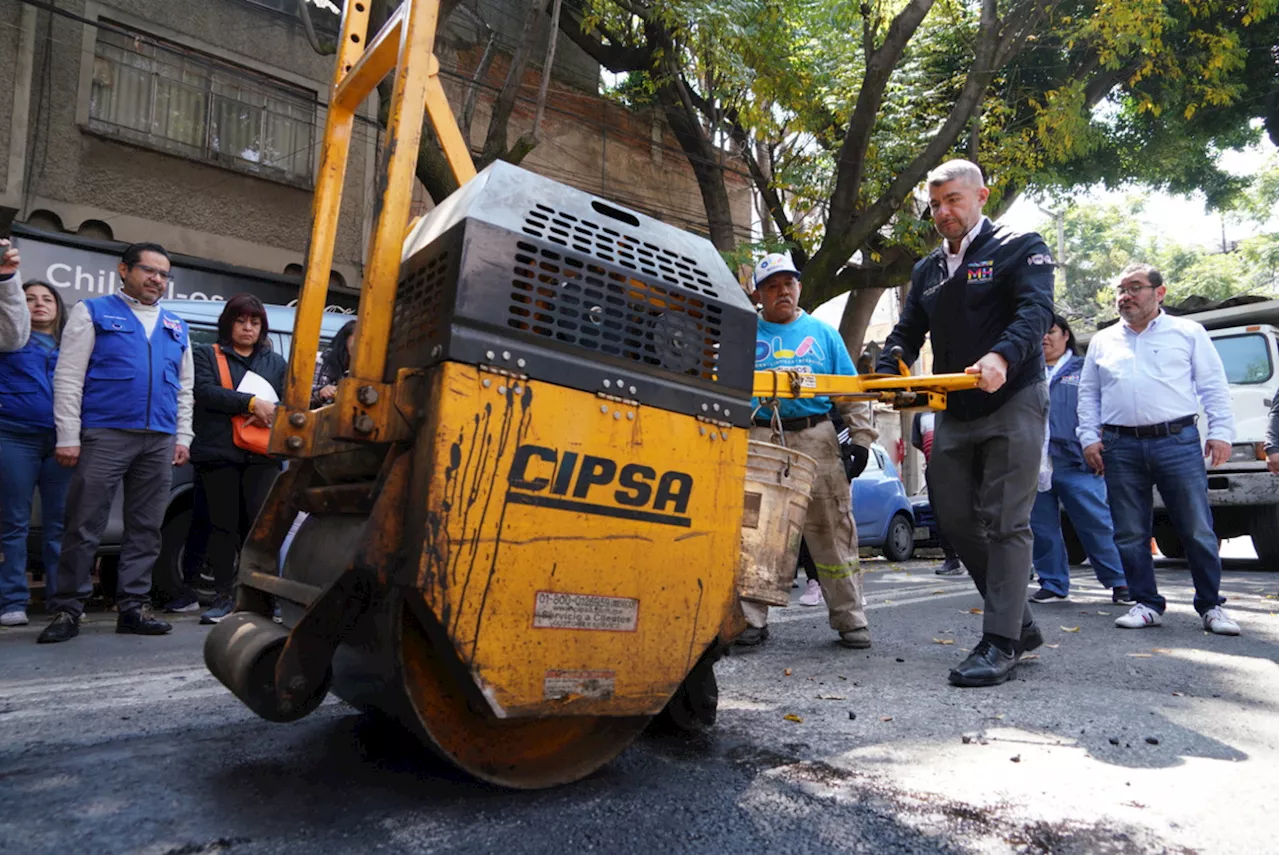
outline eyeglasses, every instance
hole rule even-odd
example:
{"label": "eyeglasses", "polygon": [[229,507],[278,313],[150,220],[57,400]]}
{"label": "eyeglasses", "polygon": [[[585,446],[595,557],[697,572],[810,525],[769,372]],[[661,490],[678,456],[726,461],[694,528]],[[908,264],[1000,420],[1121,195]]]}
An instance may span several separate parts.
{"label": "eyeglasses", "polygon": [[1149,285],[1137,285],[1125,287],[1117,286],[1115,289],[1117,296],[1136,296],[1141,290],[1148,289],[1154,289],[1160,286],[1147,284]]}
{"label": "eyeglasses", "polygon": [[142,271],[149,278],[160,277],[165,283],[172,283],[174,279],[169,270],[162,270],[146,264],[137,263],[132,266]]}

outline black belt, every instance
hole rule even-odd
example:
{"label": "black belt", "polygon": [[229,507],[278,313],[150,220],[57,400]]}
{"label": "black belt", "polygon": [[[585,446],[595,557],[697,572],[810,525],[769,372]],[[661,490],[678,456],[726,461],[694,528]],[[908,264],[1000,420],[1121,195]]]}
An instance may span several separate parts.
{"label": "black belt", "polygon": [[[794,432],[804,430],[829,420],[829,416],[825,414],[806,417],[780,420],[783,431]],[[774,423],[768,418],[757,418],[753,418],[753,424],[758,427],[772,427]]]}
{"label": "black belt", "polygon": [[1198,419],[1198,415],[1191,415],[1168,422],[1134,427],[1108,424],[1103,424],[1103,429],[1124,435],[1139,438],[1151,438],[1164,437],[1180,433],[1183,429],[1194,425]]}

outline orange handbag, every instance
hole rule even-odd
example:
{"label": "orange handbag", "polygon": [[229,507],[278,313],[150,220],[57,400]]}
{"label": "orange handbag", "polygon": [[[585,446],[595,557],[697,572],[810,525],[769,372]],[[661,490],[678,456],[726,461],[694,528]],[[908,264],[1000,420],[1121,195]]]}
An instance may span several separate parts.
{"label": "orange handbag", "polygon": [[[271,429],[259,424],[248,424],[249,415],[236,415],[231,417],[234,444],[241,449],[261,455],[267,455],[268,451]],[[226,356],[215,343],[212,347],[218,364],[221,384],[225,388],[234,390]]]}

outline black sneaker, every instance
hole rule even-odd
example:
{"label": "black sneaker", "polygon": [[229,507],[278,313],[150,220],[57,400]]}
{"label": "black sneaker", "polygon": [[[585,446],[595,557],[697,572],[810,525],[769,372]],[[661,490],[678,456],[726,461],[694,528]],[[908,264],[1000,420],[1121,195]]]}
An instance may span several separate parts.
{"label": "black sneaker", "polygon": [[67,611],[61,611],[55,614],[53,621],[40,633],[36,642],[42,644],[63,642],[75,637],[79,634],[79,619]]}
{"label": "black sneaker", "polygon": [[949,558],[935,571],[935,575],[944,576],[959,576],[967,574],[967,570],[958,558]]}
{"label": "black sneaker", "polygon": [[171,631],[172,627],[168,622],[155,617],[149,604],[140,607],[121,612],[117,619],[116,633],[121,634],[133,634],[153,636],[166,634]]}
{"label": "black sneaker", "polygon": [[1030,602],[1043,604],[1053,602],[1066,602],[1068,598],[1062,595],[1058,595],[1042,587],[1029,598]]}
{"label": "black sneaker", "polygon": [[235,611],[235,603],[230,595],[220,595],[214,601],[211,607],[200,615],[200,623],[206,625],[216,624]]}
{"label": "black sneaker", "polygon": [[1122,605],[1131,605],[1135,602],[1131,597],[1128,586],[1116,586],[1112,591],[1112,600],[1113,604]]}

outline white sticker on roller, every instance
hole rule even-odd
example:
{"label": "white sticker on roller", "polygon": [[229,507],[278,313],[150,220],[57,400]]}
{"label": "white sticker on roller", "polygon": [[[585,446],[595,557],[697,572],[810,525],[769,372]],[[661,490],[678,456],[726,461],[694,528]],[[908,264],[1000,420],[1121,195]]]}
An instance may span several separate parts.
{"label": "white sticker on roller", "polygon": [[802,374],[800,377],[800,386],[803,388],[808,388],[812,389],[817,388],[817,381],[816,376],[809,374]]}
{"label": "white sticker on roller", "polygon": [[636,631],[639,600],[630,598],[538,591],[536,595],[533,628],[578,629],[624,632]]}
{"label": "white sticker on roller", "polygon": [[578,697],[593,699],[609,699],[614,695],[616,672],[605,670],[598,671],[586,670],[547,670],[544,676],[544,700],[551,700]]}

